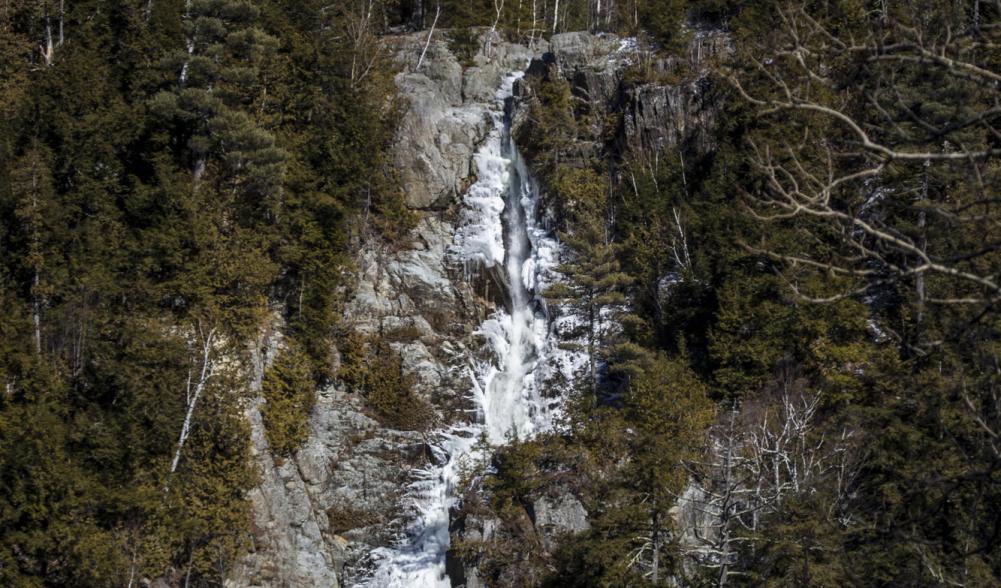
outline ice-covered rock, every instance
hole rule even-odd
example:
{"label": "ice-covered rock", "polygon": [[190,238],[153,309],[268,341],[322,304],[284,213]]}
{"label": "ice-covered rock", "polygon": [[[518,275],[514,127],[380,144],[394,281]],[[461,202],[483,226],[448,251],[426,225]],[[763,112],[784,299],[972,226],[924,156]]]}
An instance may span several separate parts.
{"label": "ice-covered rock", "polygon": [[[454,241],[456,217],[444,210],[471,182],[474,156],[489,129],[487,110],[494,107],[492,93],[488,104],[478,103],[479,92],[463,97],[464,71],[443,38],[433,41],[419,70],[414,67],[426,36],[404,35],[386,41],[397,54],[404,70],[395,78],[401,95],[409,100],[394,151],[394,162],[407,192],[407,202],[420,216],[416,229],[402,242],[389,247],[376,239],[366,242],[357,253],[354,289],[345,309],[344,326],[388,339],[400,354],[405,372],[416,376],[419,392],[429,397],[446,420],[467,418],[463,403],[469,387],[465,341],[488,310],[464,278],[463,272],[446,253]],[[269,451],[259,410],[260,398],[249,404],[247,413],[253,433],[253,452],[261,473],[261,484],[249,494],[254,509],[255,537],[253,551],[237,564],[227,581],[228,587],[267,586],[327,587],[352,584],[365,571],[355,566],[374,548],[391,544],[407,515],[402,497],[415,468],[425,463],[428,455],[424,437],[418,433],[386,429],[370,416],[361,398],[335,386],[320,390],[309,422],[310,438],[290,459],[276,459]],[[502,64],[478,57],[480,70],[464,77],[472,84],[499,83],[501,67],[528,61],[528,50],[497,41],[492,50]],[[258,371],[254,389],[259,390],[262,373],[280,345],[280,325],[254,347]]]}

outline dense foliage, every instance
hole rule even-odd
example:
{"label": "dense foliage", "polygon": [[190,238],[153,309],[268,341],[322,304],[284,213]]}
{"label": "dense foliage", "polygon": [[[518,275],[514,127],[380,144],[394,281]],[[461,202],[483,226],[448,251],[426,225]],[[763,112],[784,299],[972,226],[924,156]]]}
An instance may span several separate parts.
{"label": "dense foliage", "polygon": [[[999,236],[997,208],[1001,7],[986,2],[749,2],[689,4],[689,14],[728,32],[736,51],[711,71],[666,75],[646,66],[629,71],[627,83],[642,87],[700,83],[715,111],[712,147],[704,152],[693,137],[661,146],[622,141],[613,112],[602,113],[556,70],[532,81],[531,122],[518,138],[544,183],[569,259],[560,269],[566,281],[546,295],[583,318],[591,361],[563,433],[505,449],[479,483],[490,504],[466,496],[473,517],[499,516],[504,524],[496,540],[460,546],[461,556],[482,566],[490,585],[709,585],[884,586],[997,585],[1001,576],[998,499],[1001,483],[996,439],[1001,429],[997,387]],[[590,512],[591,528],[545,557],[523,522],[534,499],[548,494],[577,496]]]}
{"label": "dense foliage", "polygon": [[394,179],[382,163],[396,117],[388,63],[372,61],[363,80],[352,69],[358,58],[368,58],[375,33],[348,39],[358,16],[348,11],[325,11],[323,2],[273,0],[151,0],[147,2],[6,2],[0,13],[0,401],[0,584],[7,586],[125,586],[156,576],[187,585],[218,585],[249,540],[250,515],[244,494],[255,482],[244,410],[252,393],[245,341],[256,340],[264,318],[277,308],[297,343],[282,354],[264,379],[264,420],[275,452],[285,455],[301,442],[315,384],[330,377],[330,341],[352,232],[347,219],[362,218],[358,231],[378,231],[390,237],[409,226]]}
{"label": "dense foliage", "polygon": [[[1001,5],[992,1],[762,0],[464,0],[334,3],[305,0],[83,0],[76,2],[10,0],[0,10],[0,580],[3,586],[109,586],[162,577],[173,585],[218,586],[251,539],[247,490],[255,484],[244,413],[256,394],[245,342],[258,340],[268,315],[281,314],[288,335],[258,391],[267,439],[276,457],[288,456],[303,442],[316,387],[335,378],[361,395],[382,425],[424,432],[435,418],[385,337],[365,337],[336,329],[351,245],[363,237],[394,239],[415,225],[386,159],[400,105],[377,37],[395,27],[448,28],[453,51],[471,53],[478,37],[466,27],[491,27],[521,41],[577,29],[637,34],[651,51],[624,75],[627,88],[696,86],[715,111],[708,150],[689,136],[655,145],[624,141],[617,113],[595,110],[558,71],[530,79],[530,122],[517,137],[541,181],[567,256],[558,269],[565,280],[544,294],[552,306],[583,317],[574,336],[589,357],[558,432],[504,447],[468,472],[462,515],[500,520],[494,537],[452,546],[493,586],[847,586],[1001,586],[1001,428],[999,158],[1001,154]],[[588,513],[589,528],[547,552],[530,519],[541,496],[574,496]],[[727,32],[735,51],[710,68],[654,67],[659,56],[686,54],[685,43],[707,26]],[[373,523],[349,505],[326,513],[335,532]],[[341,334],[339,371],[329,356],[333,334]]]}

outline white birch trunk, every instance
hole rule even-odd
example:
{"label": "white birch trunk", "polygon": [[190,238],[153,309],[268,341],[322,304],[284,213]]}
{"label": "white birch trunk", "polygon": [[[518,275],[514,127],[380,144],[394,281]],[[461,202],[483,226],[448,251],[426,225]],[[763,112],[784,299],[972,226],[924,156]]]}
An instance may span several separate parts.
{"label": "white birch trunk", "polygon": [[424,47],[421,54],[418,62],[415,68],[415,71],[420,69],[433,36],[436,24],[440,15],[441,10],[440,3],[436,6],[436,13]]}
{"label": "white birch trunk", "polygon": [[502,12],[504,4],[504,0],[494,0],[495,14],[495,19],[491,28],[490,32],[487,37],[485,51],[486,56],[489,57],[490,53],[492,40],[497,28]]}
{"label": "white birch trunk", "polygon": [[45,28],[45,44],[39,47],[45,66],[51,66],[53,62],[54,52],[54,46],[50,18],[47,14],[44,21],[46,21]]}
{"label": "white birch trunk", "polygon": [[[199,376],[192,390],[192,374],[190,368],[186,388],[186,412],[177,443],[173,459],[171,463],[169,474],[173,475],[177,469],[185,443],[190,433],[193,415],[199,398],[203,392],[208,381],[214,374],[214,365],[212,357],[212,348],[216,330],[212,329],[203,339],[201,353],[201,364]],[[165,487],[165,493],[169,488],[169,481]]]}

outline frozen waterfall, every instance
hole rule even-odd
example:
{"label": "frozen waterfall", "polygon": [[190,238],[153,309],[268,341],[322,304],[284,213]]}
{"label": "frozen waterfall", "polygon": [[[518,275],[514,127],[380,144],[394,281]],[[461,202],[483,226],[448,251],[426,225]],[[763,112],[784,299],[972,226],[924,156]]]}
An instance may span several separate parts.
{"label": "frozen waterfall", "polygon": [[473,386],[470,394],[478,413],[474,423],[438,432],[432,447],[436,464],[423,471],[408,490],[416,515],[404,541],[395,547],[375,550],[376,569],[365,585],[373,587],[414,588],[450,587],[450,581],[445,570],[445,559],[449,544],[449,510],[455,500],[454,492],[463,463],[485,457],[479,439],[484,436],[492,447],[506,442],[513,437],[523,439],[551,427],[559,402],[547,402],[540,393],[541,384],[556,370],[572,371],[581,362],[559,356],[563,353],[552,343],[551,330],[540,294],[556,266],[558,246],[539,221],[538,188],[511,138],[510,101],[514,84],[523,74],[517,73],[505,77],[491,112],[495,124],[475,158],[478,179],[464,197],[464,215],[453,252],[469,267],[493,268],[502,264],[507,283],[508,309],[497,310],[478,329],[492,351],[493,359],[471,367]]}

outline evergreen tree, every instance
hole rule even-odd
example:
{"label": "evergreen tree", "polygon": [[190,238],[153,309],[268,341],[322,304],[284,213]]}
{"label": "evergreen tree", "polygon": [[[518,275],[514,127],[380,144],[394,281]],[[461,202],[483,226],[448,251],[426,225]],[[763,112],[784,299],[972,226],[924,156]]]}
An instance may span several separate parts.
{"label": "evergreen tree", "polygon": [[308,420],[315,401],[315,386],[308,357],[299,349],[295,343],[291,342],[288,348],[279,354],[274,363],[265,375],[262,394],[265,403],[261,410],[270,447],[277,456],[288,456],[304,442],[308,434]]}
{"label": "evergreen tree", "polygon": [[571,168],[561,171],[554,186],[568,229],[559,235],[570,253],[570,258],[559,265],[557,269],[564,279],[550,287],[544,294],[546,298],[564,305],[571,312],[580,317],[578,332],[568,334],[584,339],[589,359],[589,379],[592,390],[596,391],[601,347],[615,326],[613,322],[626,301],[624,290],[630,278],[621,271],[618,255],[620,246],[612,241],[606,185],[602,178],[592,170]]}

